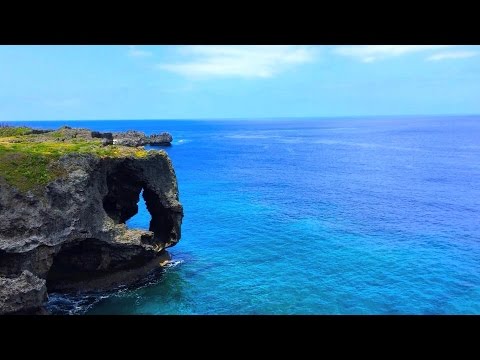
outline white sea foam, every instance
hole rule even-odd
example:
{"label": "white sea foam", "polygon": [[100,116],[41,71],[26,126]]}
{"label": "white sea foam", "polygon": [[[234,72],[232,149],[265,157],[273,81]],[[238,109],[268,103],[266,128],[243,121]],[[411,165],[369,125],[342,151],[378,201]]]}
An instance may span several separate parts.
{"label": "white sea foam", "polygon": [[174,141],[174,145],[179,145],[188,143],[192,141],[193,140],[187,139],[181,139],[179,140],[175,142]]}
{"label": "white sea foam", "polygon": [[[96,304],[105,299],[112,297],[139,296],[135,293],[140,289],[152,286],[162,281],[162,278],[152,273],[144,279],[143,283],[137,284],[132,287],[124,285],[120,285],[116,288],[106,292],[100,293],[72,294],[65,294],[55,293],[49,294],[49,298],[46,307],[49,311],[55,314],[64,314],[75,315],[84,314],[90,310]],[[171,260],[163,267],[167,270],[172,269],[183,263],[185,260]]]}
{"label": "white sea foam", "polygon": [[169,268],[173,268],[183,263],[185,261],[183,260],[171,260],[165,265],[164,266],[164,267]]}
{"label": "white sea foam", "polygon": [[58,314],[67,314],[72,315],[83,314],[101,300],[109,296],[98,296],[89,294],[85,295],[77,295],[55,294],[49,294],[49,299],[46,308],[53,313]]}

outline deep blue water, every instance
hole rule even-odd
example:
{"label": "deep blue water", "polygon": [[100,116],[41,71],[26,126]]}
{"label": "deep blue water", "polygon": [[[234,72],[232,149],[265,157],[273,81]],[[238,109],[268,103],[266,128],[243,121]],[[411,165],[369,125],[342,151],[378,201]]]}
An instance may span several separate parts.
{"label": "deep blue water", "polygon": [[[453,117],[416,117],[246,121],[119,121],[71,122],[70,125],[108,131],[135,129],[147,132],[170,131],[174,138],[173,146],[167,150],[173,162],[179,183],[180,198],[185,210],[181,242],[170,250],[177,265],[138,289],[127,289],[79,301],[76,311],[94,314],[451,314],[480,313],[480,116]],[[141,201],[141,212],[127,224],[132,227],[148,227],[149,215]],[[61,126],[58,122],[34,122],[29,125],[48,128]],[[67,301],[53,294],[51,303]]]}

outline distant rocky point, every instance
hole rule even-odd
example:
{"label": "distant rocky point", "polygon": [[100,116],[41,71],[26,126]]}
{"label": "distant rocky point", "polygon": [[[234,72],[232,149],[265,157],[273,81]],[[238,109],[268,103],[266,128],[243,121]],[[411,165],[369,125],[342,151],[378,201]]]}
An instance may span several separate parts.
{"label": "distant rocky point", "polygon": [[165,132],[158,134],[147,135],[142,132],[130,130],[126,132],[119,132],[113,133],[113,144],[127,146],[135,147],[147,145],[170,146],[173,139],[170,133]]}
{"label": "distant rocky point", "polygon": [[147,135],[143,132],[133,130],[129,130],[125,132],[102,132],[81,128],[72,128],[68,126],[64,126],[56,130],[42,130],[23,127],[2,127],[6,131],[12,131],[12,136],[23,135],[49,135],[44,139],[50,140],[52,136],[62,137],[66,140],[77,138],[78,139],[91,140],[97,138],[103,139],[103,145],[118,145],[132,147],[138,147],[147,145],[162,146],[171,146],[173,139],[172,135],[168,132],[164,132],[157,134]]}

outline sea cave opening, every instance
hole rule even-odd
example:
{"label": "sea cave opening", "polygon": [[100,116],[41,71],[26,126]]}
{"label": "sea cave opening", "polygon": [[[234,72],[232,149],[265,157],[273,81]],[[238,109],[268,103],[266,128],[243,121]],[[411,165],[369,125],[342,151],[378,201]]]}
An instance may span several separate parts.
{"label": "sea cave opening", "polygon": [[134,176],[134,172],[128,171],[128,169],[120,166],[117,170],[107,176],[107,182],[108,192],[103,201],[103,207],[109,217],[113,219],[116,223],[120,223],[124,224],[138,213],[138,204],[140,199],[140,195],[144,186],[141,181]]}
{"label": "sea cave opening", "polygon": [[102,278],[102,276],[120,271],[133,269],[141,267],[145,262],[145,256],[140,252],[136,253],[131,251],[128,247],[115,246],[93,238],[79,239],[63,245],[57,254],[55,255],[47,276],[47,287],[48,291],[65,291],[82,288],[81,282],[89,282]]}
{"label": "sea cave opening", "polygon": [[108,192],[103,201],[103,206],[108,216],[113,219],[116,223],[126,224],[128,228],[135,228],[148,230],[152,231],[157,239],[166,243],[169,241],[171,232],[174,228],[174,220],[173,215],[164,207],[161,197],[156,191],[152,190],[147,182],[142,180],[136,176],[136,171],[125,166],[119,166],[116,170],[107,176],[107,182]]}
{"label": "sea cave opening", "polygon": [[[143,229],[153,231],[155,240],[166,243],[170,241],[172,234],[175,230],[175,215],[165,208],[162,201],[161,194],[151,189],[151,184],[145,179],[137,175],[137,171],[122,164],[111,173],[107,175],[106,181],[108,190],[103,199],[103,207],[107,215],[117,224],[126,224],[128,228]],[[72,282],[96,278],[105,274],[128,268],[139,266],[145,261],[141,252],[132,256],[131,249],[128,245],[124,247],[96,239],[90,238],[88,239],[79,239],[64,245],[55,255],[47,279],[47,287],[50,291],[54,289],[60,290]]]}
{"label": "sea cave opening", "polygon": [[127,220],[125,223],[129,228],[141,229],[148,230],[151,222],[152,218],[147,208],[146,202],[144,198],[144,190],[142,187],[137,206],[137,213]]}

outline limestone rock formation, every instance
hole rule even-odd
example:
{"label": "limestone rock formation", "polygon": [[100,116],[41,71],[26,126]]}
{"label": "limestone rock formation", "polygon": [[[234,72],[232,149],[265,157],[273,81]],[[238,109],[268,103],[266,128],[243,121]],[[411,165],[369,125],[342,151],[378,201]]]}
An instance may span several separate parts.
{"label": "limestone rock formation", "polygon": [[142,146],[147,144],[147,140],[146,135],[142,132],[130,130],[126,132],[118,132],[113,134],[113,143],[117,145],[127,146],[134,147]]}
{"label": "limestone rock formation", "polygon": [[[168,254],[165,249],[174,245],[180,240],[183,209],[180,203],[176,177],[171,161],[164,151],[142,151],[138,157],[132,150],[116,157],[85,153],[69,153],[62,156],[55,162],[56,174],[62,174],[48,183],[41,192],[22,191],[7,181],[5,174],[0,173],[0,313],[30,312],[41,308],[47,291],[62,290],[104,289],[138,279],[167,258]],[[142,192],[151,218],[149,231],[128,229],[125,222],[137,213],[139,197]],[[107,135],[101,136],[91,132],[88,136],[113,139]],[[77,131],[75,137],[87,136],[83,131]]]}
{"label": "limestone rock formation", "polygon": [[134,147],[142,146],[147,145],[153,145],[170,146],[173,139],[170,133],[165,132],[158,134],[154,134],[147,136],[144,132],[134,131],[131,130],[126,132],[118,132],[113,134],[113,143],[119,145]]}
{"label": "limestone rock formation", "polygon": [[148,141],[150,145],[171,145],[172,140],[173,142],[173,138],[170,133],[164,132],[163,133],[157,134],[153,134],[148,137]]}
{"label": "limestone rock formation", "polygon": [[0,276],[0,314],[7,313],[23,313],[32,314],[41,313],[41,305],[47,298],[46,282],[28,271],[23,271],[20,275],[11,277],[9,278]]}

